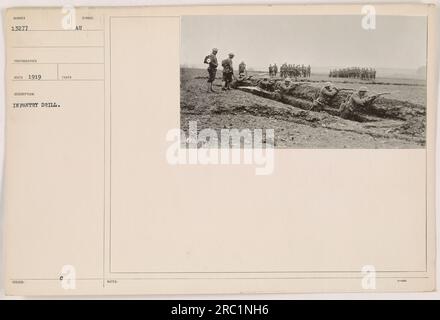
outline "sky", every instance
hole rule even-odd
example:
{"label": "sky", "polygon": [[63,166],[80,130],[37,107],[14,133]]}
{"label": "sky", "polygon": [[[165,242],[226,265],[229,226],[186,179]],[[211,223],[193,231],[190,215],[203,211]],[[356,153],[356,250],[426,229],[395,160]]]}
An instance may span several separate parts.
{"label": "sky", "polygon": [[309,64],[313,67],[340,67],[353,66],[401,69],[416,69],[426,65],[426,47],[427,25],[426,17],[376,16],[376,30],[364,30],[361,24],[362,16],[183,16],[181,22],[181,65],[206,68],[202,60],[216,46],[219,50],[218,55],[219,61],[227,57],[228,52],[234,52],[236,65],[244,60],[248,67],[264,71],[269,64],[275,62],[279,65],[285,62],[297,64]]}

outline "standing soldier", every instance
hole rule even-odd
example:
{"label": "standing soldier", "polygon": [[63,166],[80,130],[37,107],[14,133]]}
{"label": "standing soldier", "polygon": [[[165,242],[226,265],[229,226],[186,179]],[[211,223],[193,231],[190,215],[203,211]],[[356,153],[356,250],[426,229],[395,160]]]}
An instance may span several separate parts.
{"label": "standing soldier", "polygon": [[329,105],[334,96],[338,93],[339,90],[335,87],[333,85],[331,82],[327,82],[321,89],[319,93],[319,95],[317,99],[313,101],[312,108],[311,106],[310,110],[317,111],[321,111],[325,108],[330,106]]}
{"label": "standing soldier", "polygon": [[280,74],[282,78],[285,78],[286,76],[286,70],[287,64],[285,63],[283,64],[282,65],[280,69]]}
{"label": "standing soldier", "polygon": [[278,71],[278,65],[277,67],[276,63],[274,63],[273,68],[273,73],[276,78]]}
{"label": "standing soldier", "polygon": [[222,61],[223,72],[224,88],[223,86],[222,90],[230,90],[230,85],[232,81],[233,77],[233,65],[232,60],[234,56],[234,54],[233,53],[229,53],[228,58]]}
{"label": "standing soldier", "polygon": [[269,66],[269,76],[272,76],[273,72],[273,68],[271,64]]}
{"label": "standing soldier", "polygon": [[239,74],[242,74],[247,75],[246,66],[245,62],[243,60],[239,65]]}
{"label": "standing soldier", "polygon": [[209,65],[207,69],[208,73],[208,87],[207,91],[210,92],[215,92],[213,89],[213,83],[215,80],[218,64],[217,58],[216,55],[218,51],[218,49],[217,48],[213,48],[211,54],[205,57],[204,62],[204,63]]}
{"label": "standing soldier", "polygon": [[311,75],[311,67],[312,66],[308,65],[307,70],[307,77],[310,77]]}
{"label": "standing soldier", "polygon": [[299,65],[294,65],[293,70],[293,75],[295,79],[296,82],[297,80],[297,78],[301,76],[301,70]]}

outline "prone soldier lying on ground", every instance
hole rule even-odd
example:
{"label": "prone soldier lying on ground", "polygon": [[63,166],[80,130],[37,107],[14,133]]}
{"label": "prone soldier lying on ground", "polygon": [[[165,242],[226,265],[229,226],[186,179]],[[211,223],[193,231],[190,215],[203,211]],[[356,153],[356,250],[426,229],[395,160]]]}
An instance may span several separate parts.
{"label": "prone soldier lying on ground", "polygon": [[261,80],[257,82],[257,86],[266,91],[273,91],[273,89],[275,82],[272,80],[270,80],[266,77],[264,77],[263,80]]}
{"label": "prone soldier lying on ground", "polygon": [[244,72],[240,72],[239,75],[236,80],[239,81],[243,81],[248,79],[248,78]]}
{"label": "prone soldier lying on ground", "polygon": [[281,95],[286,95],[291,93],[294,89],[303,84],[304,83],[293,82],[292,83],[290,78],[284,78],[286,79],[282,82],[279,82],[276,84],[275,91],[279,93]]}
{"label": "prone soldier lying on ground", "polygon": [[339,113],[341,117],[346,119],[350,119],[356,116],[356,112],[360,109],[372,104],[376,99],[382,95],[389,94],[391,93],[387,92],[367,96],[368,89],[365,87],[360,87],[358,91],[353,93],[346,101],[342,103],[339,109]]}
{"label": "prone soldier lying on ground", "polygon": [[331,101],[336,95],[339,91],[339,89],[333,86],[332,82],[327,82],[321,89],[319,93],[318,98],[314,100],[310,110],[315,111],[319,111],[319,112],[323,110],[330,105]]}

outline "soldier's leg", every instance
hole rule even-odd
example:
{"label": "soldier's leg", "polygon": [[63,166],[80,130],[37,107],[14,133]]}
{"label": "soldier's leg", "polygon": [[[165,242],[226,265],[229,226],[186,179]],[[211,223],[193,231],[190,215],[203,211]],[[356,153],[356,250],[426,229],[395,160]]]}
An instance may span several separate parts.
{"label": "soldier's leg", "polygon": [[211,73],[210,69],[207,69],[208,73],[207,88],[208,93],[210,91],[211,83],[212,85],[211,80]]}
{"label": "soldier's leg", "polygon": [[225,90],[229,90],[229,84],[230,82],[229,77],[229,73],[226,73],[225,76]]}
{"label": "soldier's leg", "polygon": [[209,71],[209,80],[208,78],[209,85],[208,90],[212,92],[216,92],[213,89],[213,83],[215,80],[217,70],[216,69],[212,69],[210,70]]}
{"label": "soldier's leg", "polygon": [[222,89],[223,91],[226,90],[227,82],[227,75],[224,71],[222,76],[223,84]]}

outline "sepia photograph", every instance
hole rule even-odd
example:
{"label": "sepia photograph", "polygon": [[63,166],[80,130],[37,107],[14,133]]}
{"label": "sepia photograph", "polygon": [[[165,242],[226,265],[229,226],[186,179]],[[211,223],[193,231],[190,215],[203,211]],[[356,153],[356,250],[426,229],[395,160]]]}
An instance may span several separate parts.
{"label": "sepia photograph", "polygon": [[21,5],[3,6],[3,76],[4,154],[0,175],[3,203],[0,207],[0,252],[0,299],[105,299],[113,297],[147,299],[203,299],[154,305],[166,319],[214,318],[222,315],[282,318],[272,299],[405,299],[409,297],[439,299],[439,250],[437,190],[439,159],[436,155],[438,144],[439,6],[431,4],[299,3],[246,5],[228,0],[228,4],[161,4],[105,6],[79,5],[28,6],[23,0]]}
{"label": "sepia photograph", "polygon": [[[426,114],[427,89],[426,84],[427,18],[419,16],[377,16],[367,17],[362,15],[296,16],[185,16],[181,17],[180,123],[182,131],[188,137],[192,131],[207,129],[215,130],[219,138],[224,130],[252,133],[256,129],[273,130],[274,136],[272,143],[275,148],[362,148],[366,149],[385,148],[425,148]],[[220,146],[215,137],[198,143],[198,147]],[[263,145],[270,142],[263,139]],[[184,145],[189,139],[183,138]]]}

